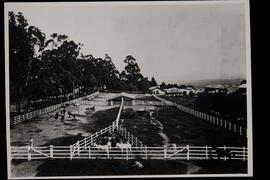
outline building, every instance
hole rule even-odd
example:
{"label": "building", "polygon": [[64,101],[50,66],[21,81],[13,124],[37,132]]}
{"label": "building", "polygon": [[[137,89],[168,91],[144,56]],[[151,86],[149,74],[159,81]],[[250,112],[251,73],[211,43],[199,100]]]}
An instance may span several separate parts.
{"label": "building", "polygon": [[185,89],[181,89],[173,87],[174,88],[170,88],[166,89],[165,94],[169,96],[180,96],[184,94]]}
{"label": "building", "polygon": [[211,94],[223,93],[227,93],[227,88],[224,88],[226,87],[220,84],[216,85],[207,85],[205,88],[205,92]]}
{"label": "building", "polygon": [[165,95],[165,91],[164,91],[158,87],[156,87],[152,89],[151,93],[157,95]]}
{"label": "building", "polygon": [[239,86],[238,87],[240,93],[244,95],[246,95],[247,87],[246,83],[245,83],[243,84],[242,84]]}
{"label": "building", "polygon": [[111,106],[112,105],[121,104],[122,99],[123,100],[125,105],[130,105],[134,104],[135,96],[136,95],[126,93],[124,92],[120,93],[118,93],[107,99],[107,100]]}

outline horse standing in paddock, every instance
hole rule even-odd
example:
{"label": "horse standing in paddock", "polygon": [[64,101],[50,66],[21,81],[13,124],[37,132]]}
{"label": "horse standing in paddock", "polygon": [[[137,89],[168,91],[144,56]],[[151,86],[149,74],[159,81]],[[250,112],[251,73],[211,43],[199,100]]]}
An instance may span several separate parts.
{"label": "horse standing in paddock", "polygon": [[55,117],[55,119],[58,119],[59,114],[60,113],[56,112]]}
{"label": "horse standing in paddock", "polygon": [[108,151],[111,147],[111,143],[110,145],[109,143],[105,145],[101,145],[94,143],[93,143],[96,148],[100,150],[104,150]]}
{"label": "horse standing in paddock", "polygon": [[70,119],[70,116],[74,115],[70,112],[68,112],[69,117]]}
{"label": "horse standing in paddock", "polygon": [[126,149],[130,151],[131,151],[131,144],[129,143],[124,143],[126,144],[122,143],[116,143],[116,147],[120,148],[122,153],[123,153],[123,150]]}
{"label": "horse standing in paddock", "polygon": [[234,155],[234,153],[230,152],[232,151],[228,149],[224,150],[226,149],[220,149],[216,146],[213,146],[212,149],[216,151],[218,159],[219,161],[221,157],[226,157],[230,159],[231,161],[231,159]]}

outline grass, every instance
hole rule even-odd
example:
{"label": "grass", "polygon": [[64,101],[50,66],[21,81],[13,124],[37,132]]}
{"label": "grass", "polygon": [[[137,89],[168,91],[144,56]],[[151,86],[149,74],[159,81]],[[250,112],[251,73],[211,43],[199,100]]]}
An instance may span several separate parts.
{"label": "grass", "polygon": [[140,96],[142,97],[137,97],[136,100],[149,101],[160,101],[158,100],[152,96]]}
{"label": "grass", "polygon": [[245,137],[240,136],[221,127],[215,126],[193,116],[187,114],[179,110],[174,107],[165,107],[160,109],[158,115],[157,119],[163,124],[164,128],[164,132],[169,138],[172,143],[187,145],[185,144],[194,145],[214,145],[221,146],[225,145],[236,146],[241,146],[246,145],[247,142]]}
{"label": "grass", "polygon": [[148,118],[144,116],[140,116],[135,114],[134,116],[129,116],[131,117],[126,116],[125,117],[125,113],[129,112],[130,114],[130,111],[134,113],[136,112],[134,110],[130,108],[131,109],[125,109],[122,114],[123,114],[125,118],[124,117],[124,121],[122,125],[129,131],[146,145],[161,145],[162,143],[162,139],[158,133],[159,132],[159,128],[152,124],[150,122]]}
{"label": "grass", "polygon": [[190,108],[195,108],[196,106],[196,97],[184,96],[160,96],[163,98],[169,100],[173,102],[177,102],[176,103]]}
{"label": "grass", "polygon": [[[98,176],[121,175],[160,175],[193,174],[210,174],[243,173],[247,173],[247,163],[242,161],[216,161],[212,160],[206,161],[184,161],[174,161],[166,160],[168,161],[158,160],[140,160],[144,167],[140,169],[133,166],[135,160],[66,160],[62,159],[60,160],[56,159],[54,160],[45,160],[37,161],[33,160],[31,161],[13,160],[12,163],[15,164],[15,163],[20,164],[20,169],[18,169],[14,176],[19,176],[21,172],[26,172],[29,174],[24,174],[24,176],[28,176],[34,173],[33,170],[37,170],[35,176]],[[33,164],[40,164],[37,168],[33,169]]]}

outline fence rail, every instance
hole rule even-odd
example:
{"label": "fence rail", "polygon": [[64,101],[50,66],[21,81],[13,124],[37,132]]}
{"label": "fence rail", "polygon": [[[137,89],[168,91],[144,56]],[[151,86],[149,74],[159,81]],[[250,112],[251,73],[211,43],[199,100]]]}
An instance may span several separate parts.
{"label": "fence rail", "polygon": [[[37,110],[24,114],[20,115],[10,118],[10,125],[15,125],[28,120],[46,114],[50,112],[52,112],[62,107],[62,104],[58,104],[51,106]],[[81,101],[85,98],[90,98],[98,95],[99,93],[100,92],[95,92],[95,93],[75,99],[68,101],[64,102],[70,104],[77,103]]]}
{"label": "fence rail", "polygon": [[[229,160],[231,157],[223,156],[219,158],[217,153],[212,147],[208,146],[177,146],[176,148],[163,146],[165,147],[132,147],[131,150],[124,149],[124,150],[114,147],[107,150],[100,150],[95,147],[88,146],[80,151],[79,156],[74,156],[72,151],[71,146],[54,146],[50,146],[42,147],[36,147],[30,148],[26,146],[24,147],[11,147],[11,155],[12,159],[23,159],[27,160],[38,159],[94,159],[148,159],[173,160],[203,160],[216,159]],[[245,161],[248,159],[246,147],[225,147],[217,147],[220,149],[225,149],[230,150],[232,154],[231,159],[234,160],[240,160]],[[180,151],[184,149],[188,149],[185,151]]]}
{"label": "fence rail", "polygon": [[228,130],[238,134],[242,136],[248,136],[247,129],[248,128],[243,127],[233,123],[229,122],[217,117],[209,115],[193,109],[191,108],[186,107],[182,105],[177,104],[170,101],[157,96],[153,95],[155,98],[163,102],[169,106],[174,106],[178,109],[184,112],[194,116],[198,118],[202,119],[210,123],[224,128]]}
{"label": "fence rail", "polygon": [[70,147],[72,151],[72,157],[73,157],[80,154],[80,152],[87,148],[88,146],[93,147],[98,137],[99,136],[108,132],[112,134],[115,131],[113,130],[118,130],[118,126],[121,114],[121,113],[123,106],[123,101],[122,101],[115,121],[112,122],[112,125],[109,126],[87,137],[86,137],[83,139],[70,146]]}

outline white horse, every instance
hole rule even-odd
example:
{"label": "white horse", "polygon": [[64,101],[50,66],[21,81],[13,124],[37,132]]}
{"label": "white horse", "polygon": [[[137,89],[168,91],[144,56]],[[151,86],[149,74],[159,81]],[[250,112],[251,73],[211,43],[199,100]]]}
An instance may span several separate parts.
{"label": "white horse", "polygon": [[94,144],[95,147],[100,150],[104,150],[108,151],[111,147],[111,142],[109,142],[105,145],[99,145],[95,143]]}
{"label": "white horse", "polygon": [[116,143],[116,147],[119,147],[120,148],[122,153],[123,153],[123,150],[126,149],[130,151],[131,151],[131,144],[127,143]]}

